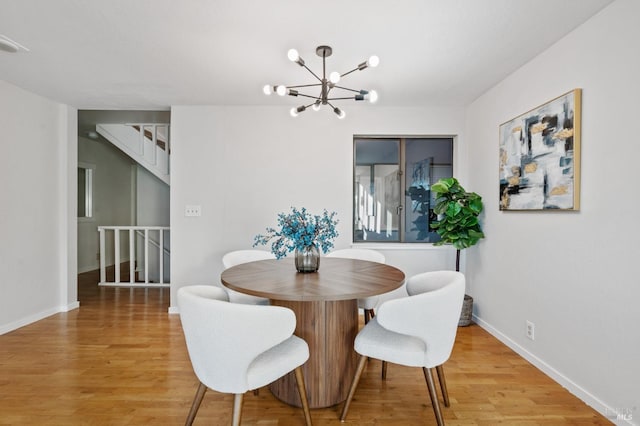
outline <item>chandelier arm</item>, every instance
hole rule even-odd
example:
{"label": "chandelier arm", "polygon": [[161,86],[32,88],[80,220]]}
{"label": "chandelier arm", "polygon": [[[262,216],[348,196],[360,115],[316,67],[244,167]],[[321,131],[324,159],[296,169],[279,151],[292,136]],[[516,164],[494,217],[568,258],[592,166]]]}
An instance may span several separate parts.
{"label": "chandelier arm", "polygon": [[348,97],[339,97],[327,98],[327,101],[332,100],[354,100],[354,97],[352,96]]}
{"label": "chandelier arm", "polygon": [[[316,96],[307,95],[307,94],[298,93],[297,97],[298,96],[314,99],[317,100],[319,100],[322,99]],[[353,98],[348,98],[351,99]]]}
{"label": "chandelier arm", "polygon": [[361,93],[363,91],[361,90],[357,90],[341,86],[337,86],[337,85],[333,87],[339,89],[353,92],[357,93]]}
{"label": "chandelier arm", "polygon": [[321,83],[317,83],[315,84],[309,84],[301,85],[285,86],[290,89],[290,88],[294,88],[310,87],[315,87],[323,85]]}
{"label": "chandelier arm", "polygon": [[[366,62],[359,63],[357,67],[341,75],[341,77],[345,76],[358,70],[362,71],[363,70],[369,67],[369,61],[364,61]],[[371,57],[370,60],[374,58],[372,57]],[[374,67],[377,65],[373,65]]]}
{"label": "chandelier arm", "polygon": [[339,117],[341,119],[345,117],[345,113],[344,111],[328,102],[326,103],[332,108],[334,113],[338,115],[338,119]]}
{"label": "chandelier arm", "polygon": [[305,69],[315,77],[318,81],[322,82],[322,79],[315,74],[312,70],[305,65],[302,65]]}
{"label": "chandelier arm", "polygon": [[341,78],[347,76],[347,75],[352,73],[358,70],[361,70],[359,69],[361,68],[357,67],[353,69],[342,74],[341,73]]}

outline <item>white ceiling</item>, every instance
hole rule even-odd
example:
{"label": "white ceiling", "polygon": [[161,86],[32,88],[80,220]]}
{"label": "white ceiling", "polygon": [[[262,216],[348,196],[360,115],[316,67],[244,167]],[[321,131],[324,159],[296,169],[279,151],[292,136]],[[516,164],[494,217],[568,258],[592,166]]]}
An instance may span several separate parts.
{"label": "white ceiling", "polygon": [[261,94],[263,84],[305,84],[313,82],[310,74],[286,58],[287,49],[295,47],[311,69],[321,74],[321,60],[315,54],[316,45],[326,44],[333,47],[333,54],[327,61],[327,71],[348,71],[374,53],[380,57],[380,66],[349,75],[341,83],[348,87],[376,89],[380,96],[379,104],[389,106],[442,105],[466,105],[607,5],[611,0],[327,0],[313,3],[299,0],[0,0],[0,33],[30,49],[16,53],[0,52],[0,79],[59,102],[81,109],[166,109],[173,105],[283,105],[284,99]]}

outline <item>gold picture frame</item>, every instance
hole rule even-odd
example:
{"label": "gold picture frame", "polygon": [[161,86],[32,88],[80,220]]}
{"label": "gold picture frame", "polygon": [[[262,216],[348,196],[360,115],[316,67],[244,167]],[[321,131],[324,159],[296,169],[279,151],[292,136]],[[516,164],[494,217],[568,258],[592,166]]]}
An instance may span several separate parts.
{"label": "gold picture frame", "polygon": [[578,211],[580,206],[580,155],[581,133],[581,89],[574,89],[523,114],[499,126],[499,206],[502,211],[553,210]]}

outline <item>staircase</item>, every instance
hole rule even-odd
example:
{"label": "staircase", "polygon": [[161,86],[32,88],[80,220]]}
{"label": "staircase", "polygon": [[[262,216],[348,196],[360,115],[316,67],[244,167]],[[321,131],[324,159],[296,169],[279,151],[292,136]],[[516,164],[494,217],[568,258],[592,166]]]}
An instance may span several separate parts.
{"label": "staircase", "polygon": [[96,131],[98,133],[117,147],[168,185],[170,185],[170,164],[169,157],[170,153],[169,136],[169,125],[162,123],[134,123],[132,124],[96,124]]}

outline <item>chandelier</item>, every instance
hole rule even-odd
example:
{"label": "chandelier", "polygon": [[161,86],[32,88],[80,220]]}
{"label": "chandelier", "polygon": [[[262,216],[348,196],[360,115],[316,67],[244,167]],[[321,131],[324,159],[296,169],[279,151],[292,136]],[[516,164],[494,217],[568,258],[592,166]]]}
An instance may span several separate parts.
{"label": "chandelier", "polygon": [[[340,119],[345,118],[345,111],[331,104],[331,101],[346,100],[350,99],[358,101],[367,100],[372,103],[377,101],[378,96],[376,90],[357,90],[338,85],[342,78],[356,71],[360,71],[370,67],[376,67],[379,63],[379,58],[375,55],[370,57],[367,61],[360,63],[356,68],[341,74],[335,71],[330,73],[327,79],[326,66],[326,58],[332,55],[332,48],[328,46],[318,46],[315,53],[322,58],[322,78],[307,67],[304,60],[300,57],[296,49],[289,49],[287,57],[292,61],[303,67],[317,79],[319,83],[286,86],[282,85],[265,85],[263,90],[266,95],[274,93],[280,96],[306,97],[313,100],[310,104],[291,108],[290,113],[293,118],[310,107],[317,112],[323,105],[328,105]],[[298,89],[318,88],[320,93],[316,96],[303,93]]]}

